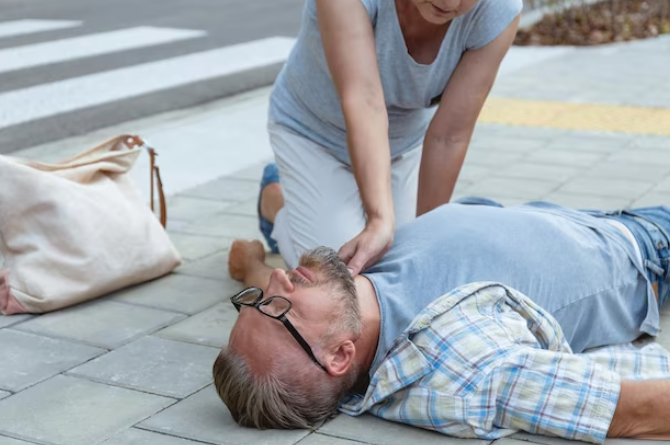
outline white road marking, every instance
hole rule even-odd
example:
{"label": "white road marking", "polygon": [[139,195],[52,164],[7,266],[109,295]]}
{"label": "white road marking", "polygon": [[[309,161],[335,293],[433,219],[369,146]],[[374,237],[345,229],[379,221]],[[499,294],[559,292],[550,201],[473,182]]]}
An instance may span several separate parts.
{"label": "white road marking", "polygon": [[41,32],[63,29],[81,26],[82,22],[78,21],[50,20],[38,20],[26,19],[24,20],[20,20],[4,22],[0,22],[0,38],[17,36]]}
{"label": "white road marking", "polygon": [[147,27],[138,27],[101,33],[12,48],[0,50],[0,73],[29,68],[55,63],[127,50],[162,44],[199,37],[206,35],[205,31]]}
{"label": "white road marking", "polygon": [[3,128],[94,106],[147,94],[256,68],[284,62],[287,58],[295,39],[274,37],[149,63],[12,91],[0,94],[0,128]]}

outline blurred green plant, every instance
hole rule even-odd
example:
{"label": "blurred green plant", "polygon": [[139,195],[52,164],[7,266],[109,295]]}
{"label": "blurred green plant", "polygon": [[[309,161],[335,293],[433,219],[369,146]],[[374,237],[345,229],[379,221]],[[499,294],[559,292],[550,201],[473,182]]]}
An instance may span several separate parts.
{"label": "blurred green plant", "polygon": [[656,37],[662,34],[670,33],[670,0],[524,0],[526,9],[539,9],[545,12],[541,20],[530,28],[519,31],[515,43],[520,45],[592,45]]}

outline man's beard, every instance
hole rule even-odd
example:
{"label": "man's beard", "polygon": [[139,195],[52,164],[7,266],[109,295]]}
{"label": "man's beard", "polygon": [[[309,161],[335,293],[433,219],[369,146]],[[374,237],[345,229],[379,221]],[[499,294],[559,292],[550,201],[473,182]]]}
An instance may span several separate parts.
{"label": "man's beard", "polygon": [[[332,287],[334,296],[342,302],[342,309],[332,324],[334,328],[347,329],[360,335],[361,329],[361,321],[359,305],[354,280],[345,263],[339,257],[335,250],[325,247],[319,247],[303,254],[299,261],[299,266],[304,267],[315,273],[319,279],[314,285],[324,285]],[[300,281],[299,276],[294,279]]]}

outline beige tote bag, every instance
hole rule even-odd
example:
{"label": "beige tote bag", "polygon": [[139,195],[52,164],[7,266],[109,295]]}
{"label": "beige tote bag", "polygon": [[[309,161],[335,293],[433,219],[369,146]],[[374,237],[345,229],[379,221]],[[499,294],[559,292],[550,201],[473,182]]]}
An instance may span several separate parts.
{"label": "beige tote bag", "polygon": [[[139,137],[124,135],[57,164],[47,164],[0,156],[0,309],[4,315],[23,313],[45,313],[96,298],[110,292],[167,274],[180,264],[180,257],[161,224],[165,224],[165,203],[157,167],[153,164],[155,154]],[[151,183],[151,210],[146,204],[127,174],[144,148],[148,149],[152,160]],[[154,173],[156,173],[161,205],[161,221],[153,214]]]}

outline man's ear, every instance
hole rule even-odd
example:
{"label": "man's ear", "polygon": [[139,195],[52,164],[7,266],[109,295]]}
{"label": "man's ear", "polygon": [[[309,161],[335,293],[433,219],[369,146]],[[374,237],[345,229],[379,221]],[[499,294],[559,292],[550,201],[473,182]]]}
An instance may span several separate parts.
{"label": "man's ear", "polygon": [[335,377],[339,377],[347,373],[354,361],[356,350],[354,343],[350,340],[345,340],[333,351],[328,354],[326,363],[324,363],[325,368],[327,369],[329,374]]}

